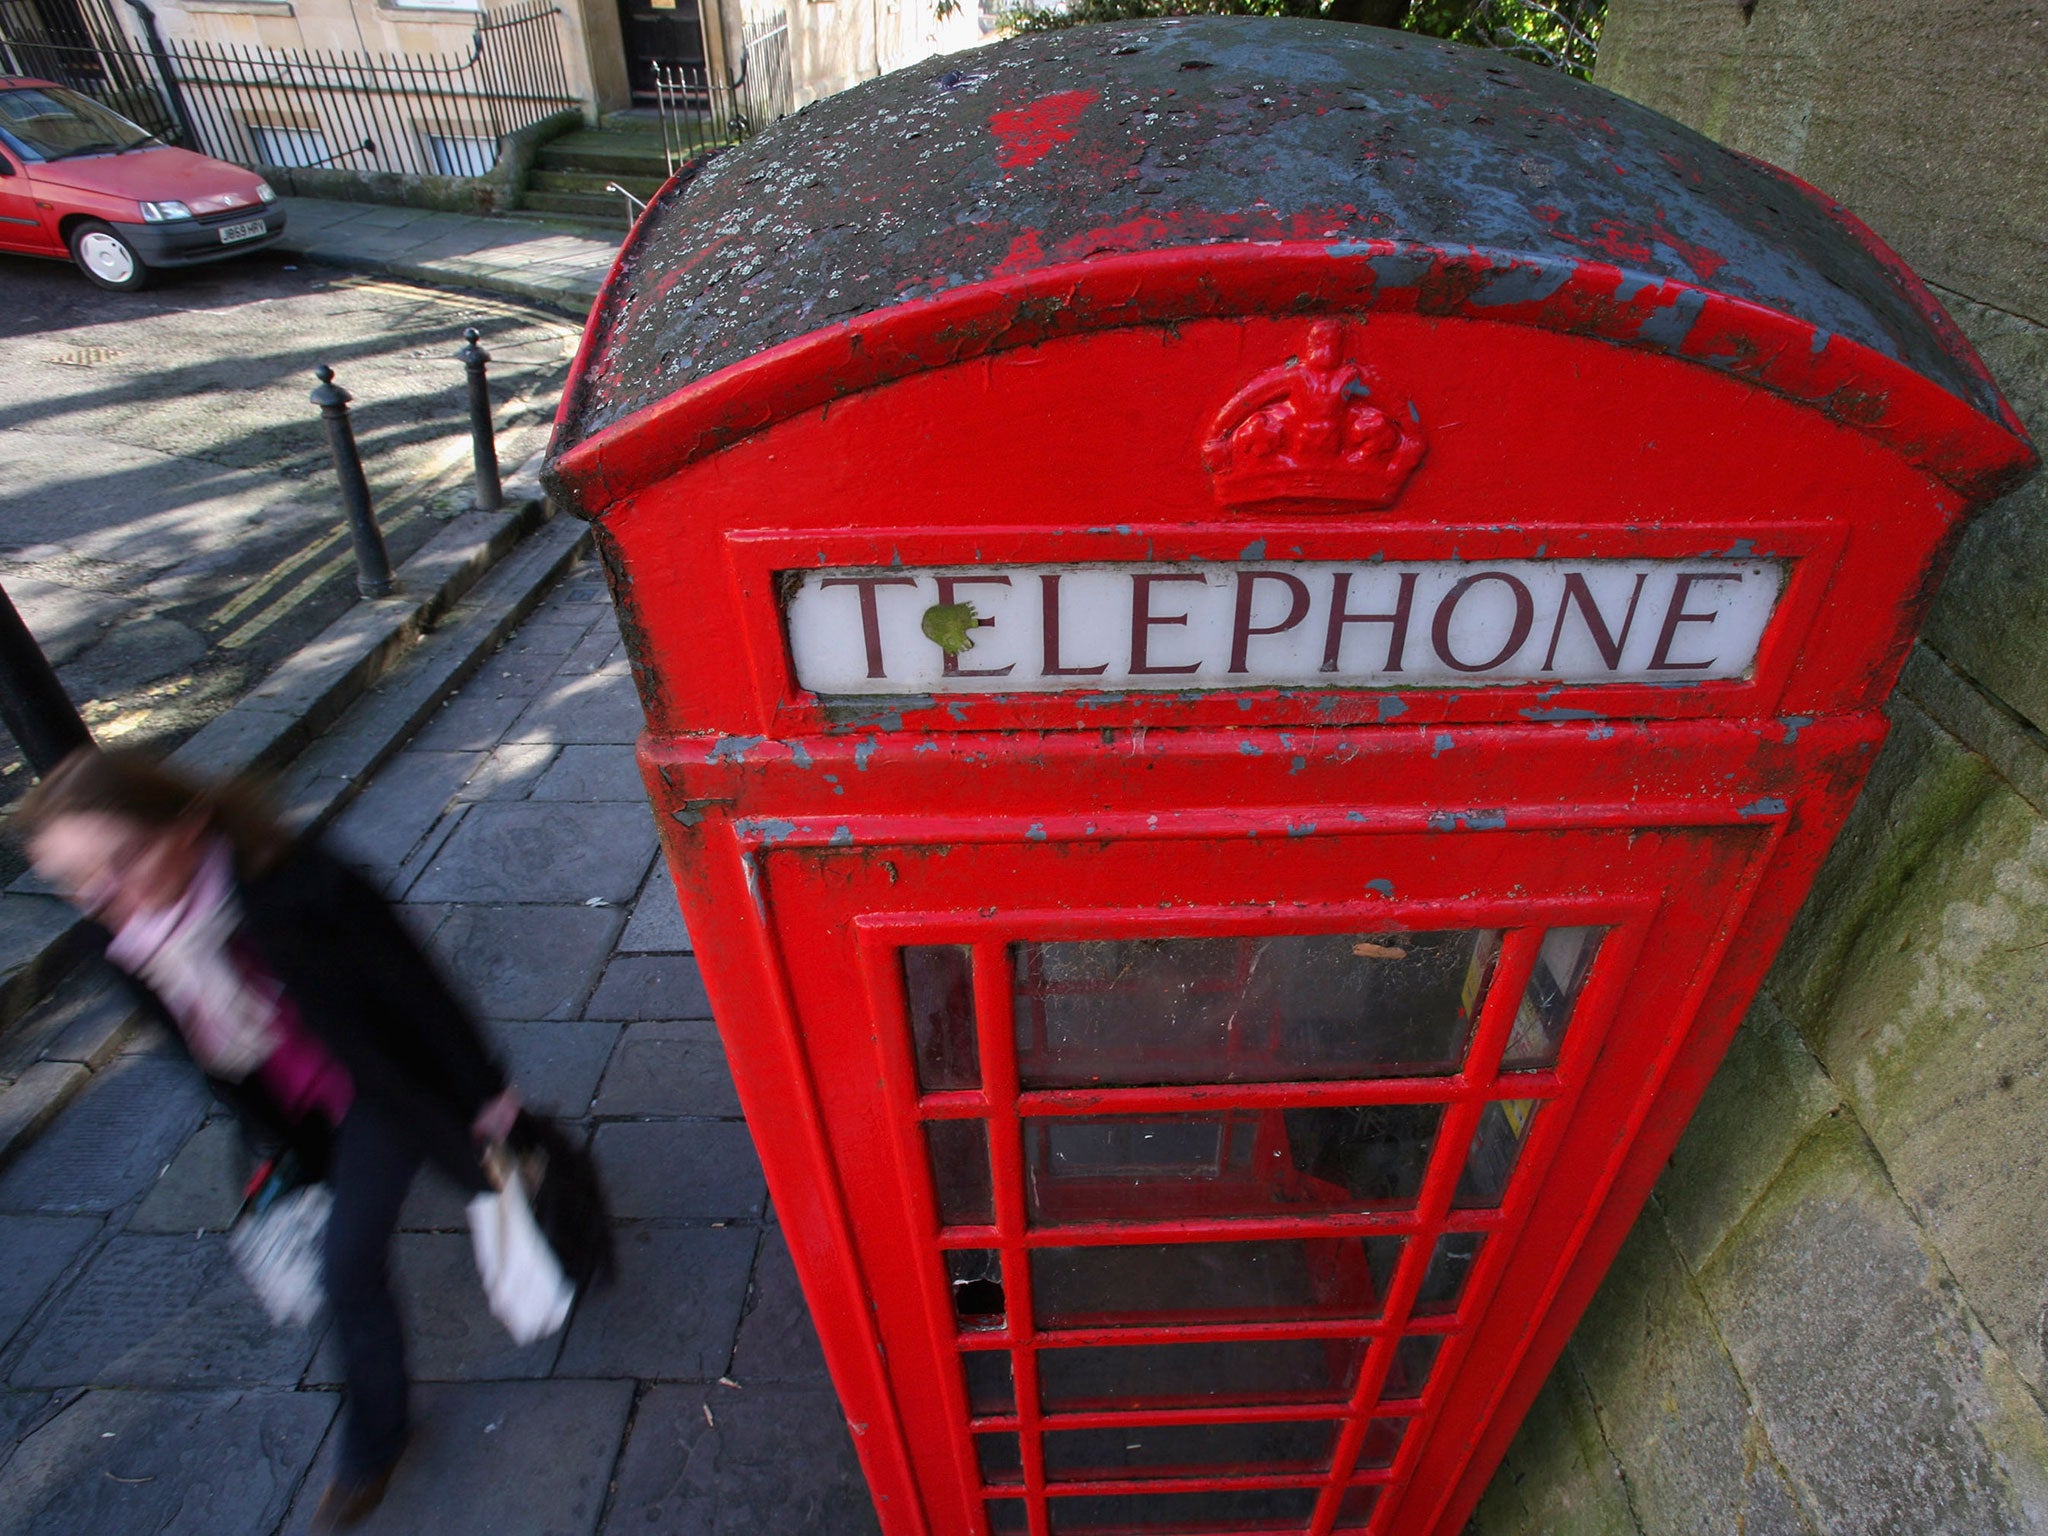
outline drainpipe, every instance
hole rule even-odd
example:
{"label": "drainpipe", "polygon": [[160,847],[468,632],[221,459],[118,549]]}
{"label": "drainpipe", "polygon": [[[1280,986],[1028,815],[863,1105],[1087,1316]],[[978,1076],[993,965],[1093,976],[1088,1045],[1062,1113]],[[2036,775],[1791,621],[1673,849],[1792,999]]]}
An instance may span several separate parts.
{"label": "drainpipe", "polygon": [[149,50],[165,89],[168,104],[177,123],[180,136],[188,146],[196,146],[198,141],[174,70],[158,30],[156,15],[143,0],[125,0],[138,15]]}

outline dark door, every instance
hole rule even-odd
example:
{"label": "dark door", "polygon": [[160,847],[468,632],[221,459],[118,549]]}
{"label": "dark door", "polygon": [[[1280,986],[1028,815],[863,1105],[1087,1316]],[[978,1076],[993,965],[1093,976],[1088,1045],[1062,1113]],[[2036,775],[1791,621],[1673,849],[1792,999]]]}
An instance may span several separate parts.
{"label": "dark door", "polygon": [[701,86],[706,54],[697,0],[619,0],[622,30],[633,96],[653,100],[655,93],[654,71],[657,65],[673,68],[680,66],[689,72],[692,84]]}

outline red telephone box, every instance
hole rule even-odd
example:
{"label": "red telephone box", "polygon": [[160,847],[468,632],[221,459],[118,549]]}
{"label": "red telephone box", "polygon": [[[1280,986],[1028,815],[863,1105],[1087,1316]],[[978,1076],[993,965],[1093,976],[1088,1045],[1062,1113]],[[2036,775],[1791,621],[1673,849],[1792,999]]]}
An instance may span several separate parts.
{"label": "red telephone box", "polygon": [[1885,729],[1881,710],[1964,512],[2032,467],[2023,431],[1946,315],[1871,233],[1814,191],[1611,96],[1489,54],[1362,27],[1206,19],[1073,30],[930,62],[807,108],[658,198],[632,236],[593,318],[555,442],[557,490],[596,524],[649,717],[640,755],[741,1096],[889,1536],[1457,1531],[1652,1185],[1862,781]]}

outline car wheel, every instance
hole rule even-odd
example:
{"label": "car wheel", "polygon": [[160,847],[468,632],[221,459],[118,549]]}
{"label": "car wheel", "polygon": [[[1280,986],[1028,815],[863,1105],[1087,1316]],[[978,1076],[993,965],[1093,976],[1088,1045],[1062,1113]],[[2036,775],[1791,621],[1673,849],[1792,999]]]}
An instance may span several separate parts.
{"label": "car wheel", "polygon": [[132,246],[107,223],[87,219],[74,226],[67,239],[75,265],[93,282],[101,287],[121,291],[133,291],[146,287],[151,273]]}

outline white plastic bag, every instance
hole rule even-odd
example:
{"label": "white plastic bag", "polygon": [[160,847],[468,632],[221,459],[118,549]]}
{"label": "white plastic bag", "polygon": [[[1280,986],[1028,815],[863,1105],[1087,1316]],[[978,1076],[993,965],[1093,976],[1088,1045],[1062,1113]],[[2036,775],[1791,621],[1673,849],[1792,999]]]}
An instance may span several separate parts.
{"label": "white plastic bag", "polygon": [[229,1233],[228,1248],[238,1270],[257,1295],[274,1324],[305,1326],[317,1315],[324,1300],[322,1278],[322,1246],[333,1195],[325,1183],[311,1183],[292,1190],[238,1220]]}
{"label": "white plastic bag", "polygon": [[534,1219],[515,1161],[496,1154],[486,1162],[498,1191],[473,1197],[466,1206],[478,1271],[492,1312],[520,1346],[553,1334],[564,1325],[575,1292]]}

